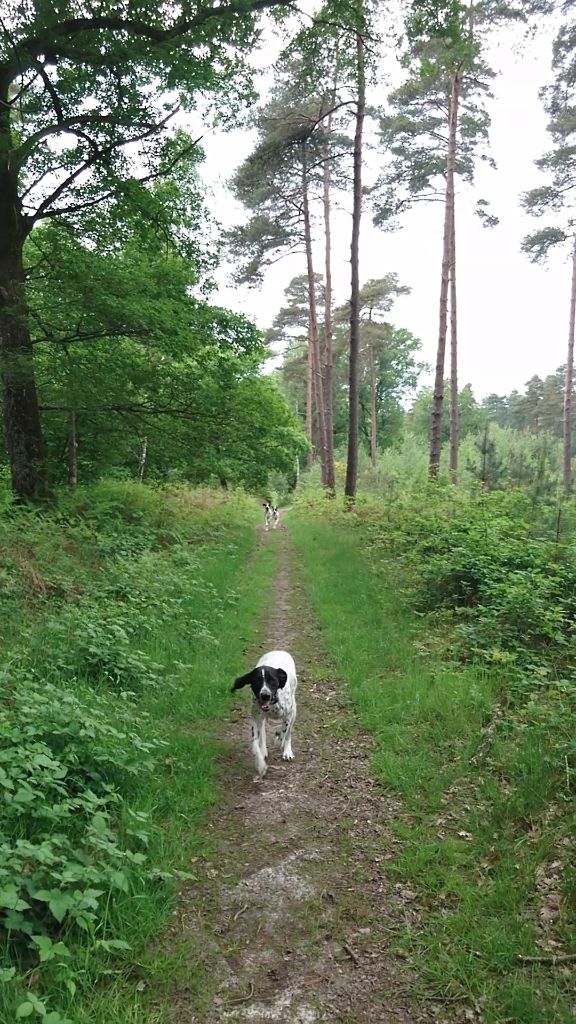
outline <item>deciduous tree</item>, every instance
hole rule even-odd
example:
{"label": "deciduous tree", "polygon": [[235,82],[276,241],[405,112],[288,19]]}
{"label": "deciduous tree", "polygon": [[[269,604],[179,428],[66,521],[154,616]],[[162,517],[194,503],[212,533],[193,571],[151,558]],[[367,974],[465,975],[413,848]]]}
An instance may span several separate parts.
{"label": "deciduous tree", "polygon": [[[149,179],[167,172],[178,158],[178,152],[167,156],[159,142],[179,108],[192,106],[199,94],[221,90],[237,76],[237,52],[251,44],[255,13],[266,7],[282,6],[285,0],[230,0],[224,4],[182,1],[167,9],[144,0],[136,7],[119,8],[105,0],[88,8],[74,0],[65,5],[33,0],[29,5],[10,0],[3,7],[0,29],[0,375],[2,384],[5,438],[10,458],[13,489],[22,498],[39,498],[47,494],[46,465],[27,310],[23,248],[27,237],[38,222],[91,209],[113,194],[119,183],[140,172]],[[186,140],[185,151],[194,146],[194,139]]]}

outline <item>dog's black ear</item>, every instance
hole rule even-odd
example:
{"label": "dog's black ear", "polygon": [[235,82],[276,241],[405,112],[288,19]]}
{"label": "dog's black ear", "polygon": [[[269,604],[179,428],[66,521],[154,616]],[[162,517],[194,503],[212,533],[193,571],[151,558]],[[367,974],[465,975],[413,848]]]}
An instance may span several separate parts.
{"label": "dog's black ear", "polygon": [[276,672],[278,680],[278,684],[279,688],[283,688],[287,681],[288,677],[286,672],[283,669],[279,668],[275,670]]}
{"label": "dog's black ear", "polygon": [[250,685],[253,673],[253,669],[252,671],[236,679],[230,691],[233,692],[247,685]]}

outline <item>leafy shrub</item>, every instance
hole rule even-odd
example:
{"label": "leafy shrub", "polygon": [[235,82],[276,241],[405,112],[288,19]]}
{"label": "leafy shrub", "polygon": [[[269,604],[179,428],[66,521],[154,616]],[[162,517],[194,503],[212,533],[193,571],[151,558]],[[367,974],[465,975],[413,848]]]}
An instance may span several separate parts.
{"label": "leafy shrub", "polygon": [[91,930],[102,911],[102,903],[112,889],[127,891],[131,869],[141,868],[147,835],[140,815],[134,815],[131,824],[120,823],[122,801],[138,776],[151,770],[160,741],[144,740],[130,723],[133,709],[113,710],[109,698],[94,694],[74,694],[44,681],[20,678],[16,688],[5,677],[0,694],[0,784],[3,794],[3,841],[0,845],[0,923],[13,940],[26,935],[30,948],[38,945],[35,937],[56,934],[64,923]]}

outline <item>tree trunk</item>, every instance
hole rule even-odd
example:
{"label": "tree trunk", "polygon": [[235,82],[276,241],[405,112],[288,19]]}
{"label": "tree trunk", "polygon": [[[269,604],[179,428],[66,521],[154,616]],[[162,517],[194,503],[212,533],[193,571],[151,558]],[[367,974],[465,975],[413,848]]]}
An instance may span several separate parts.
{"label": "tree trunk", "polygon": [[[330,197],[331,173],[328,142],[323,149],[323,205],[325,240],[325,280],[324,303],[324,389],[326,448],[326,487],[335,494],[334,440],[333,425],[333,337],[332,304],[331,248]],[[330,113],[327,124],[328,136],[331,130],[332,116]]]}
{"label": "tree trunk", "polygon": [[320,455],[322,484],[326,486],[326,430],[324,404],[324,388],[321,369],[316,302],[316,293],[313,263],[311,226],[308,195],[308,179],[305,147],[302,146],[302,168],[303,212],[305,244],[307,268],[309,307],[309,338],[311,357],[310,361],[313,381],[313,392],[315,399],[317,419],[318,446]]}
{"label": "tree trunk", "polygon": [[309,316],[306,382],[306,434],[310,447],[307,457],[307,467],[310,471],[314,462],[313,439],[313,376],[312,337],[311,325]]}
{"label": "tree trunk", "polygon": [[456,72],[452,77],[452,84],[449,109],[449,129],[446,174],[446,187],[443,244],[439,314],[439,329],[433,403],[429,466],[430,477],[438,476],[440,463],[442,419],[444,392],[444,374],[447,326],[447,312],[452,242],[452,225],[454,205],[454,181],[459,97],[461,82],[461,72]]}
{"label": "tree trunk", "polygon": [[[148,437],[144,436],[142,443],[139,459],[138,476],[139,481],[142,482],[144,477],[146,464],[148,445]],[[224,489],[227,489],[227,482],[223,482],[223,478],[220,476],[220,482]]]}
{"label": "tree trunk", "polygon": [[451,235],[450,284],[450,425],[450,478],[453,483],[457,484],[459,439],[458,402],[458,364],[457,341],[457,300],[456,277],[456,250],[455,227],[455,199],[453,195]]}
{"label": "tree trunk", "polygon": [[575,236],[572,263],[572,277],[569,322],[568,345],[563,416],[563,481],[565,490],[570,492],[572,484],[571,455],[572,435],[572,401],[574,370],[574,347],[576,316],[576,238]]}
{"label": "tree trunk", "polygon": [[371,422],[370,443],[370,455],[372,468],[375,469],[377,462],[377,416],[376,373],[373,341],[369,341],[368,348],[369,367],[370,377],[370,418]]}
{"label": "tree trunk", "polygon": [[78,446],[77,442],[76,419],[76,415],[75,410],[70,409],[68,413],[68,480],[69,486],[76,486],[78,482],[77,450]]}
{"label": "tree trunk", "polygon": [[360,316],[359,258],[359,242],[362,207],[362,138],[365,113],[365,64],[364,41],[358,30],[357,37],[357,93],[356,118],[353,157],[353,199],[351,257],[350,341],[349,366],[349,402],[347,467],[345,486],[345,494],[348,504],[352,505],[355,501],[357,487],[358,465],[359,380]]}
{"label": "tree trunk", "polygon": [[46,461],[34,372],[33,349],[26,319],[24,288],[23,246],[29,229],[22,215],[17,188],[17,172],[9,165],[6,155],[10,150],[10,128],[7,96],[0,96],[0,377],[2,391],[5,440],[11,471],[12,488],[16,496],[22,500],[45,499],[48,495]]}

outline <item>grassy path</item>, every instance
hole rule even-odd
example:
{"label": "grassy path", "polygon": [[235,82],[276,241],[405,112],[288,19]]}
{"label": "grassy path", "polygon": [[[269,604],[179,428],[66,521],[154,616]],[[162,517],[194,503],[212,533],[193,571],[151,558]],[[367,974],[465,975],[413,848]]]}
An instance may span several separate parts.
{"label": "grassy path", "polygon": [[390,950],[392,936],[401,929],[419,927],[413,891],[390,880],[386,867],[398,844],[390,823],[403,813],[399,804],[371,780],[372,740],[359,730],[341,685],[335,680],[306,597],[291,540],[285,529],[267,535],[267,545],[278,550],[279,561],[259,639],[237,670],[245,670],[264,650],[282,646],[294,653],[299,671],[299,717],[295,734],[295,763],[286,765],[273,755],[267,779],[256,783],[248,743],[249,699],[237,696],[223,738],[227,745],[217,809],[210,819],[211,851],[193,864],[197,878],[183,888],[171,928],[163,943],[172,952],[182,949],[177,983],[161,998],[175,1024],[278,1021],[284,1024],[312,1024],[316,1022],[424,1024],[440,1018],[420,995],[416,976]]}

